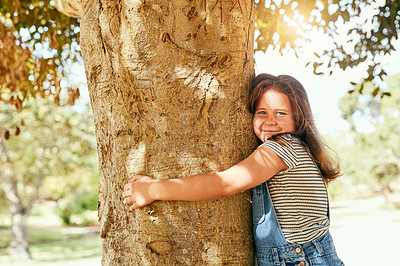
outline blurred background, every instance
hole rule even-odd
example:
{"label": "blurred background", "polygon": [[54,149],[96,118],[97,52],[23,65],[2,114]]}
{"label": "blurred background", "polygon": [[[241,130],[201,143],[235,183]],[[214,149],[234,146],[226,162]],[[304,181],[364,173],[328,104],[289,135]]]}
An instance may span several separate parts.
{"label": "blurred background", "polygon": [[[64,16],[54,8],[54,1],[8,1],[0,0],[0,149],[0,265],[100,265],[101,247],[97,219],[98,167],[93,120],[79,44],[79,19]],[[294,76],[303,84],[308,92],[319,130],[341,163],[344,175],[329,185],[332,232],[339,255],[348,266],[395,265],[397,240],[400,236],[400,57],[397,34],[388,35],[381,28],[383,22],[373,19],[388,2],[382,1],[362,1],[304,1],[318,7],[318,3],[357,3],[361,13],[353,13],[344,8],[335,19],[336,35],[327,37],[328,30],[296,25],[301,44],[291,42],[292,46],[285,46],[284,33],[272,35],[269,46],[261,47],[260,38],[264,36],[261,22],[257,21],[255,52],[256,73],[287,74]],[[363,54],[356,56],[358,37],[351,35],[349,30],[360,27],[360,21],[371,39],[382,46],[372,59],[367,51],[365,60],[355,63]],[[296,9],[292,1],[256,1],[257,4],[282,16],[285,12],[277,11],[285,8]],[[347,58],[338,54],[337,64],[327,65],[323,56],[329,50],[341,50],[353,56],[347,65],[340,65]],[[394,13],[383,15],[398,31],[400,17],[398,1],[388,1],[397,6]],[[371,65],[378,63],[379,67],[371,70]],[[382,35],[374,40],[374,32]]]}

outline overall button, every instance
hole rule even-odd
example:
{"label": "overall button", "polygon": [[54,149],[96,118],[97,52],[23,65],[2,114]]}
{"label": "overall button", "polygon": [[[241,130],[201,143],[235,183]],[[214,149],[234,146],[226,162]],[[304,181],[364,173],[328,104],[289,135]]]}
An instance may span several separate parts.
{"label": "overall button", "polygon": [[307,264],[303,261],[301,261],[299,265],[301,266],[305,266]]}
{"label": "overall button", "polygon": [[295,252],[298,254],[302,252],[300,251],[302,251],[300,247],[296,247]]}

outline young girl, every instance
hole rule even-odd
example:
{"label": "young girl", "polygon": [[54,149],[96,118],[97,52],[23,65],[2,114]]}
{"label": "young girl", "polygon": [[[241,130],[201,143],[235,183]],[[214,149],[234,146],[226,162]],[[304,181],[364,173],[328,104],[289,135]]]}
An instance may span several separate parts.
{"label": "young girl", "polygon": [[253,129],[261,144],[250,156],[223,172],[207,173],[176,179],[159,180],[144,176],[135,176],[131,182],[125,185],[123,195],[125,204],[131,205],[130,209],[134,210],[157,200],[182,200],[189,201],[210,200],[232,195],[252,188],[253,227],[256,257],[258,265],[315,265],[332,266],[343,265],[336,252],[329,230],[329,207],[326,184],[340,175],[340,169],[330,158],[316,128],[306,92],[302,85],[293,77],[285,75],[275,76],[267,74],[261,74],[254,79],[250,93],[249,107],[253,115]]}

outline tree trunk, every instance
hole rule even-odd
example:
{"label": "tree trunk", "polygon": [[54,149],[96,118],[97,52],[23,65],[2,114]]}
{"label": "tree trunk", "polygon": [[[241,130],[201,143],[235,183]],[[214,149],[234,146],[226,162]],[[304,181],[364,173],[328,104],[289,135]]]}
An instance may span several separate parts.
{"label": "tree trunk", "polygon": [[252,1],[228,0],[203,1],[198,0],[106,1],[84,1],[81,17],[81,45],[95,122],[100,167],[99,194],[99,218],[103,243],[103,253],[102,264],[107,265],[251,265],[253,261],[250,196],[248,192],[220,200],[199,202],[156,202],[132,213],[122,202],[123,185],[127,183],[134,174],[145,174],[157,178],[174,178],[204,172],[224,170],[244,158],[254,149],[256,142],[251,129],[251,117],[247,110],[248,87],[254,74],[253,55],[254,9]]}
{"label": "tree trunk", "polygon": [[25,208],[22,202],[22,200],[18,193],[17,186],[17,180],[11,163],[6,153],[6,150],[2,139],[0,136],[0,158],[1,180],[1,186],[5,194],[8,201],[8,207],[12,217],[12,224],[11,228],[12,234],[12,241],[9,250],[10,256],[15,260],[22,260],[31,259],[29,248],[27,224],[27,219],[30,208]]}
{"label": "tree trunk", "polygon": [[11,229],[13,238],[9,250],[11,257],[16,260],[24,260],[31,259],[31,256],[29,250],[28,236],[27,223],[28,214],[23,211],[25,210],[20,210],[12,214],[12,227]]}

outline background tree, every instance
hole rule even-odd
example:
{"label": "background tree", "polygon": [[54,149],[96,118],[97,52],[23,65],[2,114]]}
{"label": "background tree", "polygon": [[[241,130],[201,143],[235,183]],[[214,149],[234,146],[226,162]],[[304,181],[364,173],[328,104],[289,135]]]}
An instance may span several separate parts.
{"label": "background tree", "polygon": [[[79,186],[81,191],[87,190],[86,197],[90,195],[89,191],[97,192],[97,187],[93,185],[93,178],[97,165],[92,118],[85,114],[77,112],[70,108],[55,108],[55,104],[47,99],[37,99],[33,101],[26,102],[23,110],[19,112],[9,104],[0,103],[0,123],[8,128],[22,121],[28,123],[30,127],[22,127],[22,133],[17,137],[11,137],[8,141],[0,140],[0,144],[2,163],[1,168],[1,186],[8,201],[8,206],[12,219],[12,234],[13,238],[10,248],[10,253],[14,259],[23,259],[30,258],[27,227],[27,220],[33,205],[38,198],[40,189],[47,186],[47,191],[42,191],[41,196],[57,200],[67,193],[73,193],[73,189]],[[51,190],[52,179],[57,179],[58,191]]]}
{"label": "background tree", "polygon": [[[36,135],[30,133],[32,144],[45,145],[40,149],[28,145],[32,150],[24,150],[18,147],[21,152],[20,165],[16,167],[16,154],[8,150],[10,145],[17,149],[16,143],[25,144],[27,136],[20,132],[24,130],[30,132],[37,126],[34,120],[14,120],[21,115],[15,113],[11,120],[9,115],[10,109],[5,108],[4,103],[8,104],[18,110],[30,104],[24,104],[31,98],[50,98],[59,106],[61,94],[68,95],[67,103],[72,105],[79,96],[79,92],[77,84],[70,81],[66,74],[67,68],[75,61],[81,61],[80,50],[77,40],[79,32],[79,21],[75,18],[68,17],[57,11],[54,6],[54,1],[32,1],[6,0],[0,2],[0,95],[1,107],[0,114],[3,119],[0,124],[1,151],[0,155],[3,159],[0,163],[2,185],[10,204],[9,206],[13,217],[13,235],[14,239],[12,245],[13,254],[22,257],[29,257],[26,228],[26,218],[37,194],[42,179],[50,174],[43,168],[51,168],[50,165],[56,166],[65,162],[56,162],[62,152],[49,152],[49,148],[45,143],[44,135]],[[34,192],[26,199],[24,193],[16,189],[22,185],[25,192],[29,191],[28,186]],[[3,141],[14,135],[21,135],[19,142],[14,140],[7,144]],[[44,157],[41,160],[39,154],[34,154],[40,150],[44,153],[40,156],[51,155],[53,159]],[[43,126],[44,118],[39,116],[40,122]],[[55,113],[51,111],[40,115],[47,115]],[[33,136],[41,139],[33,141]],[[25,173],[16,171],[24,169]],[[32,128],[27,123],[32,123]]]}
{"label": "background tree", "polygon": [[347,151],[343,160],[345,168],[346,174],[353,177],[356,184],[368,184],[372,187],[377,187],[386,195],[388,200],[393,190],[391,185],[400,179],[400,114],[399,110],[400,102],[400,74],[388,78],[382,86],[385,86],[387,91],[392,91],[392,96],[381,99],[380,95],[373,97],[372,91],[374,90],[373,84],[357,84],[356,89],[362,85],[367,95],[348,94],[342,97],[340,104],[340,108],[345,119],[351,124],[351,128],[353,139],[350,147],[345,146]]}

